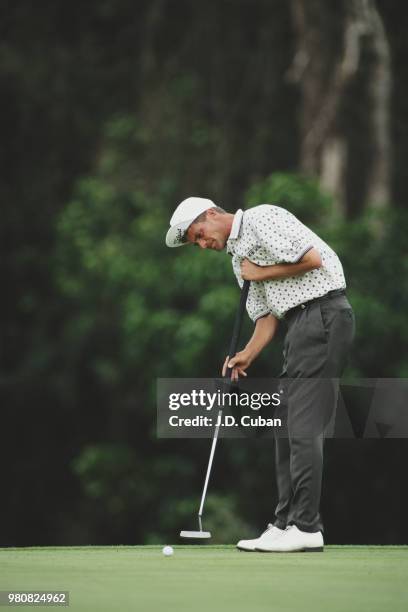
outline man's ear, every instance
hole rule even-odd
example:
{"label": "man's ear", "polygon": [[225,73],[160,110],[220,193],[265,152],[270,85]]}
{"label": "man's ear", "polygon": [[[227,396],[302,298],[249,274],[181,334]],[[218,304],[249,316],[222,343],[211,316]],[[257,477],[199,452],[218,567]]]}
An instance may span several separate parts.
{"label": "man's ear", "polygon": [[208,218],[208,216],[212,217],[216,216],[218,212],[214,207],[210,207],[212,208],[207,209],[206,214]]}

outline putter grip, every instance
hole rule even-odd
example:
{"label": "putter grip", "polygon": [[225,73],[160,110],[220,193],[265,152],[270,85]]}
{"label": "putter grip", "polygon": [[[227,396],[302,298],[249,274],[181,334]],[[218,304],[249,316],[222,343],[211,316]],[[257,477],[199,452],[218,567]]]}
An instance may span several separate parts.
{"label": "putter grip", "polygon": [[[231,340],[228,354],[231,359],[236,353],[242,321],[243,314],[245,309],[250,283],[251,281],[245,280],[241,289],[240,302],[236,314],[234,324],[233,332]],[[227,374],[226,378],[230,379],[232,371],[232,368],[227,368]]]}

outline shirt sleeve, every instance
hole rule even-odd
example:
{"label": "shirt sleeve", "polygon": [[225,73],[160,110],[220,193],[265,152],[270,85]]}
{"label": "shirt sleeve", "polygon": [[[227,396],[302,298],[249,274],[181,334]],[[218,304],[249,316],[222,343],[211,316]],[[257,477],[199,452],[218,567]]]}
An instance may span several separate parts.
{"label": "shirt sleeve", "polygon": [[297,263],[314,245],[307,227],[302,224],[293,214],[286,210],[277,206],[267,205],[262,205],[253,209],[254,213],[250,221],[257,240],[264,248],[270,258],[278,263]]}
{"label": "shirt sleeve", "polygon": [[[266,295],[264,285],[262,282],[251,281],[246,304],[246,309],[250,318],[254,323],[263,316],[267,315],[270,311],[267,304]],[[237,263],[233,268],[239,285],[242,290],[243,280],[240,273],[240,269]]]}
{"label": "shirt sleeve", "polygon": [[247,300],[246,307],[249,316],[254,323],[260,318],[270,313],[266,300],[264,284],[260,282],[251,281],[250,287]]}

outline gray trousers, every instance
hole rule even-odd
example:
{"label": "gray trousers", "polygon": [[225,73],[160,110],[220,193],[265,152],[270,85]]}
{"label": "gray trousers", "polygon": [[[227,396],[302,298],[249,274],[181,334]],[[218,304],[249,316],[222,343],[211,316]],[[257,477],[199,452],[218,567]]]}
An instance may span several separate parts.
{"label": "gray trousers", "polygon": [[280,384],[281,402],[274,416],[281,417],[283,427],[275,430],[276,473],[278,493],[278,504],[275,511],[275,525],[282,529],[293,523],[302,531],[313,532],[324,530],[319,511],[321,493],[324,437],[333,418],[337,401],[338,381],[344,369],[354,334],[355,324],[353,312],[345,294],[332,293],[290,311],[285,318],[288,328],[284,342],[284,363]]}

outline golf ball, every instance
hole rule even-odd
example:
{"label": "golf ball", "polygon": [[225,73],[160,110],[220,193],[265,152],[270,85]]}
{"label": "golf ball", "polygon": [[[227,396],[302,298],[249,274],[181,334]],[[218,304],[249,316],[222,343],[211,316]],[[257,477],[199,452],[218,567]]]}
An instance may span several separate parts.
{"label": "golf ball", "polygon": [[164,546],[162,550],[164,556],[169,556],[173,555],[174,551],[172,547],[170,546]]}

